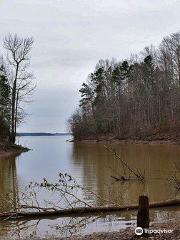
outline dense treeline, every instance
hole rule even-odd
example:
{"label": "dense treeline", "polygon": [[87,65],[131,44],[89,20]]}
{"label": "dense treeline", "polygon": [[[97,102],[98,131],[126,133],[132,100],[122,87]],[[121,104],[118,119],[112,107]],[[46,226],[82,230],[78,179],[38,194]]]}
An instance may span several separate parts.
{"label": "dense treeline", "polygon": [[24,104],[30,102],[30,98],[35,88],[35,86],[32,81],[33,77],[32,73],[28,72],[29,63],[29,55],[33,42],[33,38],[21,38],[16,35],[9,35],[4,38],[4,44],[5,54],[1,56],[0,61],[0,140],[8,140],[13,143],[15,143],[16,133],[18,124],[21,123],[25,116],[24,108]]}
{"label": "dense treeline", "polygon": [[159,133],[164,130],[176,128],[177,131],[180,126],[180,32],[164,38],[158,48],[152,47],[146,47],[140,54],[131,56],[128,60],[118,62],[114,59],[110,60],[100,60],[96,66],[94,72],[89,75],[86,83],[83,83],[81,90],[80,88],[81,97],[79,109],[73,114],[69,120],[70,130],[76,139],[98,138],[100,136],[110,134],[119,138],[132,137],[136,137],[140,138],[151,135],[155,133]]}
{"label": "dense treeline", "polygon": [[0,68],[0,138],[1,140],[6,138],[9,134],[10,124],[9,126],[10,120],[10,87],[8,83],[8,81],[4,73],[4,69],[2,65]]}

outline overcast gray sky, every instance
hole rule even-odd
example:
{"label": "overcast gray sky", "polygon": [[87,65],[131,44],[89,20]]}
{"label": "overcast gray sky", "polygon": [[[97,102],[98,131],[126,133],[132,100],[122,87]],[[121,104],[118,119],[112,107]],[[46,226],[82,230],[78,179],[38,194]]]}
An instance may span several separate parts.
{"label": "overcast gray sky", "polygon": [[158,45],[164,36],[180,30],[180,0],[72,0],[0,0],[0,53],[3,37],[9,33],[16,33],[22,37],[33,36],[35,41],[31,55],[31,65],[36,78],[37,86],[34,103],[27,107],[27,112],[31,114],[24,125],[18,129],[22,132],[66,132],[66,121],[71,114],[78,105],[79,95],[78,91],[82,84],[86,79],[88,75],[94,68],[99,59],[104,59],[113,57],[119,60],[127,58],[132,53],[138,53],[146,46],[151,44]]}

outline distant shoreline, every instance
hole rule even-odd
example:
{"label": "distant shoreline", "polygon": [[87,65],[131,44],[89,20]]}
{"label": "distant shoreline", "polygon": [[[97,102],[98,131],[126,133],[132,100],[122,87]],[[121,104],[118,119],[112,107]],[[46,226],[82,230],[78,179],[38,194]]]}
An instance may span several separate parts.
{"label": "distant shoreline", "polygon": [[18,133],[17,135],[18,137],[25,136],[69,136],[72,134],[70,133]]}

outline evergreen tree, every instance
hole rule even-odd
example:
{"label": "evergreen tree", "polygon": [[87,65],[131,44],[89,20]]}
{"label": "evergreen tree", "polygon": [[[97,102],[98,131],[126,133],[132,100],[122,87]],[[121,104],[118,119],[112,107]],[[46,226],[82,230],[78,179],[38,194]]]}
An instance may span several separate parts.
{"label": "evergreen tree", "polygon": [[4,68],[2,65],[0,68],[0,138],[3,139],[7,137],[9,133],[10,121],[10,87],[7,79],[4,73]]}

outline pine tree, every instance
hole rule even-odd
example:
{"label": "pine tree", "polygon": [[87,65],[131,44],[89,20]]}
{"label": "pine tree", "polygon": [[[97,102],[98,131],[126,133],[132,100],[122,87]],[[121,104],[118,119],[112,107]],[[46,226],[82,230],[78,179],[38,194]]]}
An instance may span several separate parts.
{"label": "pine tree", "polygon": [[4,68],[2,65],[0,68],[0,138],[3,139],[7,137],[9,133],[10,119],[10,89],[7,78],[6,77],[4,73]]}

